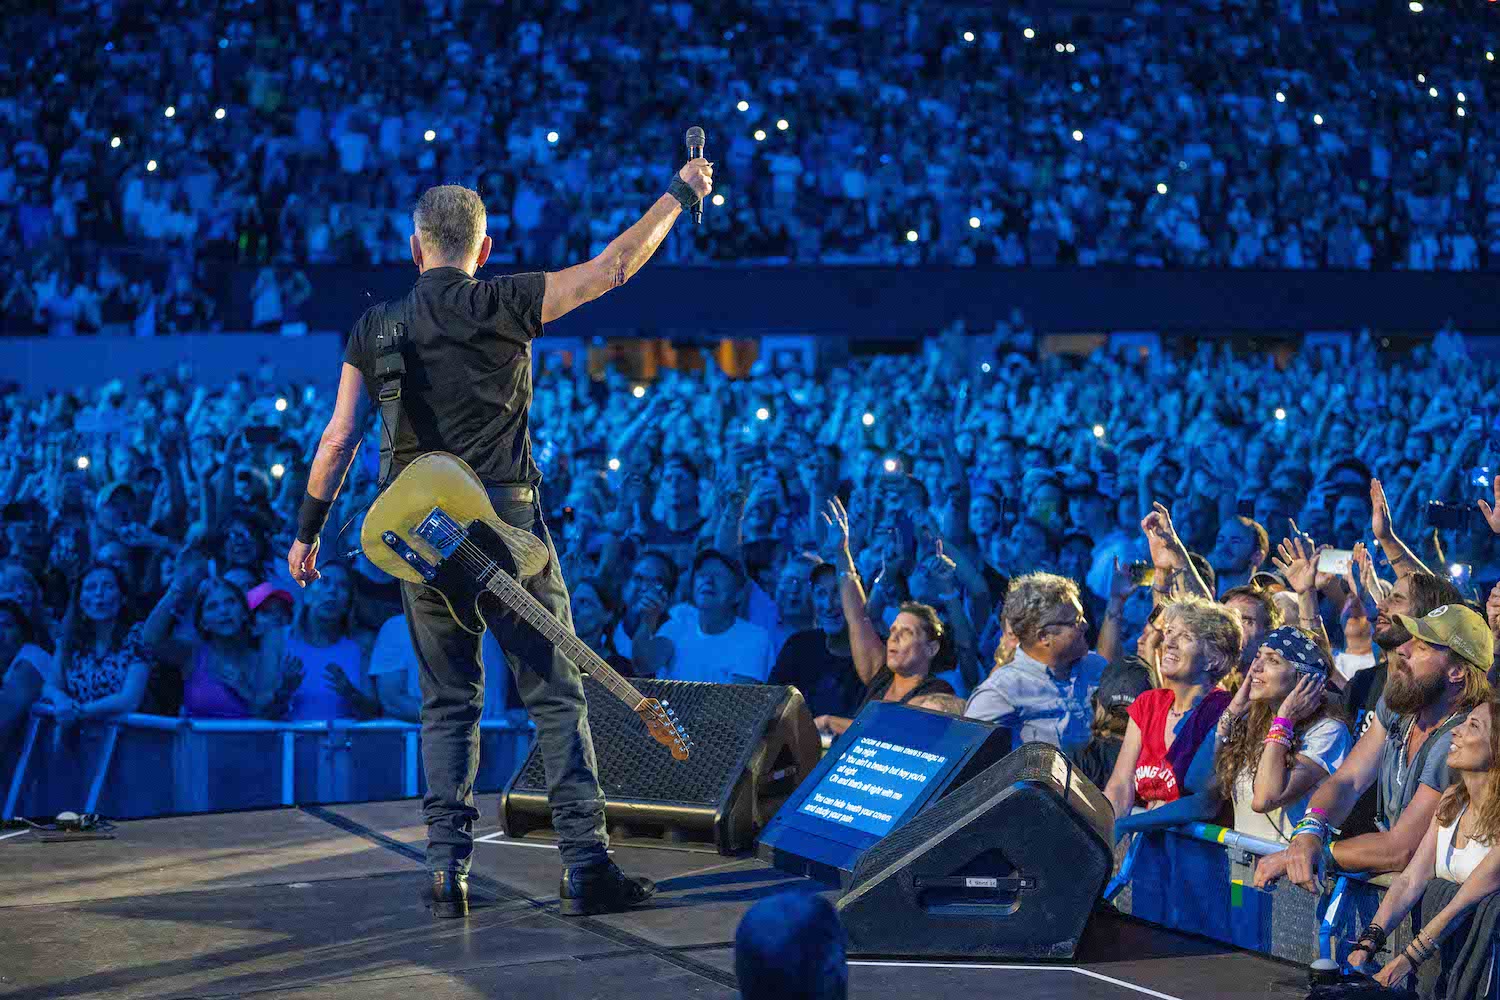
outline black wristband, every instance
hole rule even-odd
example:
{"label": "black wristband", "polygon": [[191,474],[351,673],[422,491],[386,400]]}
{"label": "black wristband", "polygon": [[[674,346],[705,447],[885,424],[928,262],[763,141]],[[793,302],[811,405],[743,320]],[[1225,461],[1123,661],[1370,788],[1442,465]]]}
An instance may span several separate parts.
{"label": "black wristband", "polygon": [[318,537],[327,520],[333,502],[319,499],[305,492],[298,514],[297,541],[311,545]]}
{"label": "black wristband", "polygon": [[690,210],[701,202],[701,198],[697,194],[689,185],[678,176],[674,176],[668,188],[667,193],[676,199],[684,210]]}
{"label": "black wristband", "polygon": [[1388,938],[1388,932],[1372,921],[1360,934],[1355,943],[1363,945],[1367,942],[1372,946],[1368,949],[1372,954],[1383,950]]}

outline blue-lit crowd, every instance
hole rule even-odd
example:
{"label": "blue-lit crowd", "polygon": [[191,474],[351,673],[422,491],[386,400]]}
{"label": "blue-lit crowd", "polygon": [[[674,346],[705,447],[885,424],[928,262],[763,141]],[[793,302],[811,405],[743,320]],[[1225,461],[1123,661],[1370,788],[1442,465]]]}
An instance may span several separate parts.
{"label": "blue-lit crowd", "polygon": [[[880,354],[817,373],[760,367],[731,380],[708,351],[642,384],[611,368],[598,380],[563,368],[538,371],[532,421],[546,511],[571,589],[576,633],[617,668],[642,677],[795,684],[824,731],[835,735],[874,698],[980,718],[1065,748],[1112,800],[1120,834],[1233,812],[1235,826],[1292,844],[1285,878],[1306,879],[1305,843],[1343,823],[1332,857],[1405,868],[1430,820],[1401,822],[1409,808],[1440,815],[1465,747],[1489,761],[1489,675],[1500,618],[1494,484],[1496,370],[1451,329],[1398,354],[1367,334],[1271,355],[1207,341],[1190,354],[1101,348],[1088,355],[1044,353],[1022,318],[985,337],[945,328],[914,352]],[[209,718],[419,718],[418,667],[394,582],[356,553],[360,514],[373,498],[379,429],[373,423],[325,530],[321,579],[303,590],[289,581],[284,560],[311,456],[332,407],[326,392],[279,380],[272,365],[222,381],[186,367],[84,392],[4,392],[0,482],[6,555],[0,566],[0,726],[13,747],[36,703],[53,713],[59,740],[94,720],[130,711]],[[505,671],[492,656],[488,710],[506,707]],[[1378,783],[1362,837],[1346,814]],[[1404,761],[1413,725],[1426,740],[1420,761]],[[1373,732],[1381,763],[1350,750]]]}
{"label": "blue-lit crowd", "polygon": [[719,194],[691,251],[696,262],[950,263],[959,265],[1435,269],[1493,268],[1500,199],[1496,130],[1485,126],[1497,41],[1482,4],[1347,3],[1342,0],[1222,0],[1190,18],[1148,2],[1082,16],[941,6],[924,13],[876,2],[600,5],[574,0],[534,8],[434,0],[364,4],[237,0],[214,7],[69,0],[60,7],[17,12],[2,28],[17,68],[0,101],[0,230],[15,259],[0,290],[12,330],[171,332],[222,321],[226,261],[254,268],[256,325],[294,321],[308,265],[400,262],[414,196],[430,184],[461,182],[482,193],[500,261],[527,266],[590,256],[625,225],[636,201],[656,195],[681,154],[680,120],[705,125]]}

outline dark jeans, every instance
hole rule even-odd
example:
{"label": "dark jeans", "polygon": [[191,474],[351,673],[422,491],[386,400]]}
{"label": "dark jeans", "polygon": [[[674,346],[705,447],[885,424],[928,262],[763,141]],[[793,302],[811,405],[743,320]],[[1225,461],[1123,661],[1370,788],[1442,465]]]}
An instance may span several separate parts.
{"label": "dark jeans", "polygon": [[[481,638],[460,628],[436,590],[402,581],[403,606],[420,664],[422,755],[428,790],[423,802],[423,817],[429,828],[427,859],[429,869],[468,871],[473,851],[473,823],[478,816],[473,789],[478,770],[484,685]],[[606,860],[605,803],[598,777],[580,671],[535,630],[509,611],[491,615],[489,623],[508,661],[518,692],[534,721],[548,781],[549,800],[563,864],[570,867]],[[545,570],[525,583],[528,591],[567,628],[572,627],[569,597],[556,553],[536,502],[501,501],[494,503],[497,514],[509,524],[530,531],[544,541],[551,556]]]}

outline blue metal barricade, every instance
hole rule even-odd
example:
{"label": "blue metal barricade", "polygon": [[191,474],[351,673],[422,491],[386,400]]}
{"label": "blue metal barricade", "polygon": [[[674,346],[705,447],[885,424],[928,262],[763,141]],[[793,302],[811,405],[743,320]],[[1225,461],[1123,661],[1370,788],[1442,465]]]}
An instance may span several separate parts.
{"label": "blue metal barricade", "polygon": [[[420,726],[396,720],[279,722],[268,720],[189,719],[133,714],[84,722],[59,731],[47,706],[36,706],[4,798],[4,816],[45,816],[68,810],[125,818],[286,805],[381,800],[417,796],[424,790],[420,761]],[[481,768],[476,790],[499,792],[529,750],[533,727],[523,712],[481,721]]]}

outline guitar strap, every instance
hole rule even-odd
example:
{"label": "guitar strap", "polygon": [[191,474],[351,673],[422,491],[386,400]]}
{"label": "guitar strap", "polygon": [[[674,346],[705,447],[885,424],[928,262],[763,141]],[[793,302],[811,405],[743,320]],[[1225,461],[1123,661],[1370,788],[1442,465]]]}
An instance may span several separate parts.
{"label": "guitar strap", "polygon": [[395,434],[400,422],[402,410],[402,382],[406,371],[403,352],[408,330],[403,322],[387,322],[381,324],[377,336],[375,371],[381,413],[382,429],[377,489],[383,492],[389,481]]}

